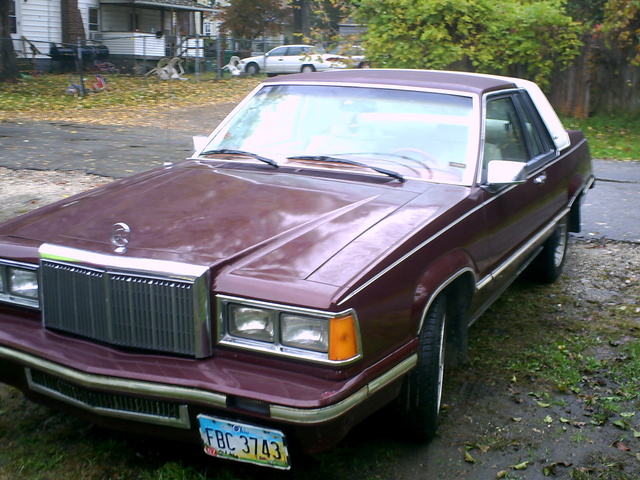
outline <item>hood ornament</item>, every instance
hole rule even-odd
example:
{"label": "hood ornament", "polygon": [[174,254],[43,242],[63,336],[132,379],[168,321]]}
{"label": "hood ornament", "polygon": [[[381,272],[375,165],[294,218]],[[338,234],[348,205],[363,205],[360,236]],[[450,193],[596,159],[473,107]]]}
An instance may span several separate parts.
{"label": "hood ornament", "polygon": [[122,254],[126,252],[126,247],[131,239],[131,229],[126,223],[120,222],[113,225],[111,233],[111,243],[116,246],[115,253]]}

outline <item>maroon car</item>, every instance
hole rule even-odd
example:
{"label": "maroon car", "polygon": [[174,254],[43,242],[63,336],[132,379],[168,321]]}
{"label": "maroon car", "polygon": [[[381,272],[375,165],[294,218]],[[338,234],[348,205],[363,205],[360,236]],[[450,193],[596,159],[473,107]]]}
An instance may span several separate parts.
{"label": "maroon car", "polygon": [[568,232],[580,230],[580,203],[594,180],[587,143],[580,132],[565,131],[542,92],[532,83],[518,79],[451,72],[364,69],[274,78],[257,87],[185,161],[119,181],[32,212],[0,226],[0,381],[20,388],[32,400],[78,415],[105,426],[201,442],[209,455],[289,469],[292,452],[318,452],[338,443],[354,425],[392,401],[404,434],[428,441],[436,431],[445,365],[466,361],[468,328],[521,272],[546,283],[557,278],[563,268]]}

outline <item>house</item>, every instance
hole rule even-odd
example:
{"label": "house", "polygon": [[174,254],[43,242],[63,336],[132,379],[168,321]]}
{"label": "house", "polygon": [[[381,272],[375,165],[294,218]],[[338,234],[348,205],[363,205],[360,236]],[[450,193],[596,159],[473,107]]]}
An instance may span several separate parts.
{"label": "house", "polygon": [[[12,36],[18,57],[33,60],[37,69],[47,71],[56,66],[57,60],[64,60],[64,53],[68,53],[78,45],[91,47],[96,46],[107,47],[109,53],[108,60],[120,67],[135,69],[149,61],[154,63],[165,56],[202,56],[203,49],[198,37],[203,34],[204,16],[213,13],[214,8],[194,0],[11,0],[10,12]],[[92,55],[92,48],[82,49],[88,56]]]}

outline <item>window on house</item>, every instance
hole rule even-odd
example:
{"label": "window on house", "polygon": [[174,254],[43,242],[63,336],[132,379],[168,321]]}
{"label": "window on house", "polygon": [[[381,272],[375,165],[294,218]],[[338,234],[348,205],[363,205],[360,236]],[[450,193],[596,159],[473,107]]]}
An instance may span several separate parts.
{"label": "window on house", "polygon": [[9,5],[9,15],[10,33],[12,34],[16,34],[17,32],[17,24],[16,9],[15,0],[10,0]]}
{"label": "window on house", "polygon": [[99,30],[99,19],[98,12],[99,12],[97,8],[89,8],[88,11],[88,19],[89,31],[92,32],[98,32]]}

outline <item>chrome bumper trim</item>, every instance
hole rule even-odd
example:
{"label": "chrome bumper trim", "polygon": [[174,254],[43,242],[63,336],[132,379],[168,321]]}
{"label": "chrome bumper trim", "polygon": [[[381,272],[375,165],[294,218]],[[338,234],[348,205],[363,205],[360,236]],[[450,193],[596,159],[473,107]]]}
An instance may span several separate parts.
{"label": "chrome bumper trim", "polygon": [[395,381],[401,376],[407,373],[417,365],[417,354],[413,354],[387,372],[372,381],[360,390],[338,403],[325,407],[313,409],[303,409],[272,405],[270,409],[272,418],[300,424],[311,424],[325,422],[336,418],[345,413],[352,408],[359,404],[379,390]]}
{"label": "chrome bumper trim", "polygon": [[[29,379],[29,369],[36,369],[63,380],[88,389],[95,389],[117,394],[132,395],[142,395],[167,401],[204,404],[216,408],[227,409],[227,395],[197,389],[145,381],[140,381],[81,372],[29,354],[0,346],[0,358],[16,361],[24,365]],[[289,423],[313,425],[334,419],[350,410],[381,389],[392,383],[414,368],[417,363],[417,354],[413,354],[388,371],[345,399],[335,404],[319,408],[295,408],[278,405],[270,405],[271,419]],[[147,415],[103,409],[82,404],[81,407],[104,415],[117,416],[147,423],[167,423]],[[63,395],[38,386],[36,390],[41,393],[78,406],[78,402]],[[181,428],[190,428],[183,424]]]}

